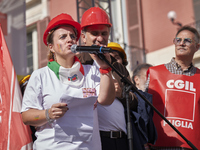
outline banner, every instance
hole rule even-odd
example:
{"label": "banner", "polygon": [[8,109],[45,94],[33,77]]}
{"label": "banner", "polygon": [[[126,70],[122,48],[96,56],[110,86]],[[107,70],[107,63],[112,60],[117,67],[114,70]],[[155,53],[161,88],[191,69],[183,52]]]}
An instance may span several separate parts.
{"label": "banner", "polygon": [[0,150],[27,150],[32,149],[32,141],[30,127],[23,124],[21,114],[20,115],[22,101],[22,97],[19,85],[14,67],[4,38],[1,27],[0,25]]}

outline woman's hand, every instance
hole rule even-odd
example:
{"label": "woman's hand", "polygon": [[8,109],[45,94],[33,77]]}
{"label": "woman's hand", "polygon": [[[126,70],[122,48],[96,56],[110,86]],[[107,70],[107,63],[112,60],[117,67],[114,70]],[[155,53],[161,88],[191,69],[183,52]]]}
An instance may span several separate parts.
{"label": "woman's hand", "polygon": [[[99,64],[100,68],[105,69],[107,69],[109,66],[105,61],[100,59],[96,54],[90,54],[93,59]],[[111,63],[111,58],[109,53],[105,53],[103,54],[107,60]]]}
{"label": "woman's hand", "polygon": [[48,111],[50,119],[57,119],[62,117],[66,113],[69,108],[68,108],[66,103],[56,103],[55,105],[54,103]]}

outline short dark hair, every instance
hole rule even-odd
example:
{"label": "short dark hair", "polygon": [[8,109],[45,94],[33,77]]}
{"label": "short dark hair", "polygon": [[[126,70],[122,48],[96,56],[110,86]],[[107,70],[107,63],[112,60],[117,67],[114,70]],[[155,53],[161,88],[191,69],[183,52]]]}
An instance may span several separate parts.
{"label": "short dark hair", "polygon": [[194,33],[196,40],[197,43],[199,43],[200,36],[197,30],[194,28],[190,26],[184,26],[182,27],[177,31],[176,36],[176,38],[178,34],[184,30],[187,30],[193,33]]}
{"label": "short dark hair", "polygon": [[132,81],[135,85],[136,84],[134,80],[135,76],[138,76],[139,75],[141,70],[144,69],[149,69],[147,68],[152,67],[152,65],[147,63],[144,63],[139,65],[134,69],[132,79]]}

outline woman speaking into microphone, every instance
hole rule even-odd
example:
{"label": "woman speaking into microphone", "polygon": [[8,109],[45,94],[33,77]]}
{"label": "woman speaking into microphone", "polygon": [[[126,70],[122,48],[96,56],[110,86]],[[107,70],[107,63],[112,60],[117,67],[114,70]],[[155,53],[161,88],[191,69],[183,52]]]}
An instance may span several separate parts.
{"label": "woman speaking into microphone", "polygon": [[[80,36],[81,30],[80,24],[72,19],[71,15],[65,14],[60,14],[50,21],[44,33],[43,38],[44,44],[49,48],[49,61],[47,66],[34,71],[30,78],[23,97],[22,116],[23,122],[27,125],[31,125],[36,127],[36,141],[34,142],[33,149],[53,149],[60,150],[67,149],[74,150],[76,149],[101,150],[101,145],[98,126],[96,103],[99,103],[103,105],[108,105],[113,102],[115,95],[114,83],[111,74],[109,66],[105,62],[101,60],[94,54],[93,54],[100,67],[100,72],[101,76],[99,80],[98,72],[99,72],[97,67],[89,65],[82,65],[79,60],[71,50],[71,46],[77,43]],[[108,53],[104,56],[109,60],[109,55]]]}

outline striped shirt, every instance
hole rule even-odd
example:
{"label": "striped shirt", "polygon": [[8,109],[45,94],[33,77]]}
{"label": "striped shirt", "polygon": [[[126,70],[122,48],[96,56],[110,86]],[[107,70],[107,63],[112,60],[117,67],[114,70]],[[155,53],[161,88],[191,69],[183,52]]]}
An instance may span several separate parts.
{"label": "striped shirt", "polygon": [[[184,70],[183,71],[181,67],[177,62],[176,64],[175,58],[172,58],[170,62],[166,64],[165,65],[166,69],[172,73],[175,74],[190,76],[193,76],[196,72],[197,68],[196,70],[196,66],[195,68],[191,62],[190,67],[189,65],[188,69]],[[152,149],[161,150],[189,150],[188,148],[176,147],[157,147],[151,146]],[[146,84],[146,90],[145,90],[147,93],[149,84],[150,78],[150,74],[148,74],[148,76]]]}

